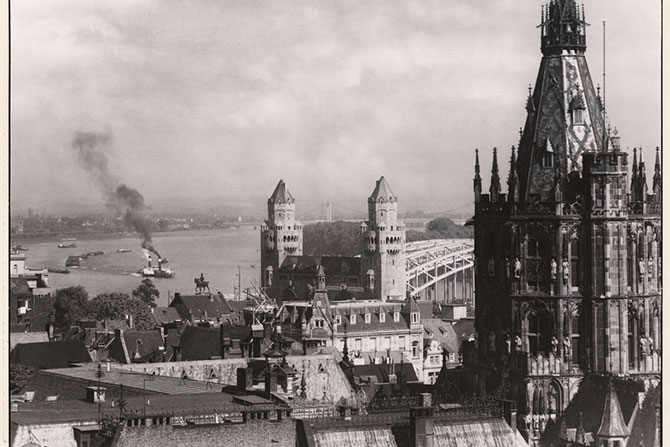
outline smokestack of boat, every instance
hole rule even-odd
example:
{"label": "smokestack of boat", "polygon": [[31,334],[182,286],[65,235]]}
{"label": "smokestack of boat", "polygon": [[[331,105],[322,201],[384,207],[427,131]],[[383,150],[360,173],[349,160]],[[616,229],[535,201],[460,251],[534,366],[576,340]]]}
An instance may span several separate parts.
{"label": "smokestack of boat", "polygon": [[152,266],[152,258],[149,254],[148,259],[148,267],[151,268]]}

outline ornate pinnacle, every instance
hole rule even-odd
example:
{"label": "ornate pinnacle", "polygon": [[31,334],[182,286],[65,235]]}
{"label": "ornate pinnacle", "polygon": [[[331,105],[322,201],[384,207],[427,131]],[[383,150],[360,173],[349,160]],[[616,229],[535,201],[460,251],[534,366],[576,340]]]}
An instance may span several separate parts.
{"label": "ornate pinnacle", "polygon": [[510,162],[510,169],[508,179],[507,181],[509,189],[508,190],[508,201],[512,202],[516,202],[519,200],[518,193],[518,180],[516,168],[516,149],[513,145],[511,149],[512,152]]}
{"label": "ornate pinnacle", "polygon": [[661,191],[662,187],[661,167],[660,160],[660,151],[659,147],[656,147],[656,153],[654,173],[653,180],[653,189],[655,194],[657,194]]}
{"label": "ornate pinnacle", "polygon": [[491,174],[491,182],[489,191],[492,202],[496,202],[500,193],[501,189],[497,158],[497,148],[494,147],[493,152],[493,160]]}
{"label": "ornate pinnacle", "polygon": [[475,202],[477,203],[479,202],[482,190],[482,183],[480,173],[480,169],[478,149],[475,149],[476,158],[475,163],[475,176],[473,180],[473,184],[474,184],[473,188],[475,196]]}

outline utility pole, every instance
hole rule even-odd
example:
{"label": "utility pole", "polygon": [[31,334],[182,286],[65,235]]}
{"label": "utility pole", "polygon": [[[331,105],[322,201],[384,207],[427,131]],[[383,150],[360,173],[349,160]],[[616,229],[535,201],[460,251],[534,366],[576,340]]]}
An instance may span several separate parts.
{"label": "utility pole", "polygon": [[238,289],[237,287],[238,293],[238,301],[242,299],[241,279],[241,268],[238,264],[237,266],[238,270],[238,275],[237,273],[238,279]]}

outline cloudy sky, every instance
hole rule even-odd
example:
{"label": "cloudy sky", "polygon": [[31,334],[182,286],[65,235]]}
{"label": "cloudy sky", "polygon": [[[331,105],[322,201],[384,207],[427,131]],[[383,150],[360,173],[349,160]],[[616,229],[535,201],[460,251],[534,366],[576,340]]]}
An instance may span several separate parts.
{"label": "cloudy sky", "polygon": [[[70,146],[76,131],[96,131],[111,134],[113,143],[106,149],[110,168],[123,181],[141,190],[149,203],[176,197],[206,198],[269,195],[280,177],[285,180],[296,197],[335,201],[345,197],[367,197],[382,174],[408,209],[419,203],[442,211],[470,203],[474,147],[488,152],[494,145],[503,150],[505,163],[524,121],[527,86],[535,81],[540,60],[539,37],[540,1],[498,0],[342,0],[334,1],[294,0],[114,0],[18,0],[11,2],[11,196],[14,208],[43,207],[52,199],[94,202],[101,199]],[[588,59],[594,80],[602,73],[602,20],[607,20],[609,117],[621,132],[623,146],[652,148],[660,144],[660,1],[586,0],[587,19],[590,23]]]}

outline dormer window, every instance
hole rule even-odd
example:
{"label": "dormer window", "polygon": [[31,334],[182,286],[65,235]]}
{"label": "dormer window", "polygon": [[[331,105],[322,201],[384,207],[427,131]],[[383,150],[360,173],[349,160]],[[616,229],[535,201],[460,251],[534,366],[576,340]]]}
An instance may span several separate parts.
{"label": "dormer window", "polygon": [[385,321],[385,313],[381,312],[383,313],[380,313],[379,317],[379,321],[382,323],[386,322]]}
{"label": "dormer window", "polygon": [[335,323],[337,324],[341,324],[341,317],[340,315],[336,315],[335,318]]}
{"label": "dormer window", "polygon": [[366,313],[365,316],[365,323],[368,324],[371,322],[371,315],[370,313]]}
{"label": "dormer window", "polygon": [[350,324],[356,324],[356,314],[352,314],[350,317]]}
{"label": "dormer window", "polygon": [[400,313],[396,311],[395,313],[394,311],[394,322],[399,322],[400,320]]}
{"label": "dormer window", "polygon": [[554,162],[554,158],[553,153],[545,153],[543,156],[542,160],[542,164],[543,168],[553,168]]}
{"label": "dormer window", "polygon": [[419,313],[413,312],[410,316],[411,323],[419,323]]}

